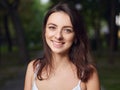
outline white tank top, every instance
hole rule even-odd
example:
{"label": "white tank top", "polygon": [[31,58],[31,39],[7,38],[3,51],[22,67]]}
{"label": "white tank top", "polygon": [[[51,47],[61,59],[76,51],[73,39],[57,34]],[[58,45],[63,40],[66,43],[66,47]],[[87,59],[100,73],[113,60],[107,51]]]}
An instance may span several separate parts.
{"label": "white tank top", "polygon": [[[71,90],[81,90],[80,85],[80,81],[79,81],[76,87],[75,87]],[[34,81],[32,86],[32,90],[38,90],[37,86],[36,85],[35,81]]]}
{"label": "white tank top", "polygon": [[[32,90],[38,90],[35,80],[36,76],[37,76],[37,72],[35,73],[34,74],[34,80],[32,86]],[[81,90],[81,89],[80,85],[81,81],[80,79],[78,83],[72,90]]]}
{"label": "white tank top", "polygon": [[[71,90],[81,90],[80,84],[81,82],[81,80],[80,80],[77,85],[78,86],[76,86]],[[32,85],[32,90],[38,90],[35,80],[35,78]]]}

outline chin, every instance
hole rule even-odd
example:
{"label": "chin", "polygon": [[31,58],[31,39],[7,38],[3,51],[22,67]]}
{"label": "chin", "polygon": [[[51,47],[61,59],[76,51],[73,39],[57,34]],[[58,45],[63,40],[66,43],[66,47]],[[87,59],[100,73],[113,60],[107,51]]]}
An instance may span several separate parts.
{"label": "chin", "polygon": [[56,50],[55,49],[51,51],[56,54],[63,54],[67,53],[67,50],[60,50],[62,49]]}

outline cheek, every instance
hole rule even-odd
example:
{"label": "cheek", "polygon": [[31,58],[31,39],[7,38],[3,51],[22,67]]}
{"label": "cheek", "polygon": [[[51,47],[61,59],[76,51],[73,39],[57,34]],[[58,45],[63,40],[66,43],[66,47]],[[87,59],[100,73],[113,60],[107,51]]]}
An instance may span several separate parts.
{"label": "cheek", "polygon": [[50,37],[48,32],[45,32],[45,39],[48,44],[49,37]]}
{"label": "cheek", "polygon": [[71,36],[66,38],[68,42],[73,43],[74,41],[74,35]]}
{"label": "cheek", "polygon": [[46,30],[45,35],[46,38],[49,38],[53,36],[54,34],[54,33]]}
{"label": "cheek", "polygon": [[50,36],[50,33],[46,32],[45,33],[45,37],[46,41]]}

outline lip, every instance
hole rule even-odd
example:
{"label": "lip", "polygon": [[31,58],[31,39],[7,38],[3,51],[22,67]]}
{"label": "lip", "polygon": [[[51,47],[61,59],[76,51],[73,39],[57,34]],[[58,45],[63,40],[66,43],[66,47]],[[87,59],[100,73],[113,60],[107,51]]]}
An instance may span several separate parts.
{"label": "lip", "polygon": [[65,42],[61,42],[52,40],[53,45],[55,48],[59,48],[63,47],[64,43]]}

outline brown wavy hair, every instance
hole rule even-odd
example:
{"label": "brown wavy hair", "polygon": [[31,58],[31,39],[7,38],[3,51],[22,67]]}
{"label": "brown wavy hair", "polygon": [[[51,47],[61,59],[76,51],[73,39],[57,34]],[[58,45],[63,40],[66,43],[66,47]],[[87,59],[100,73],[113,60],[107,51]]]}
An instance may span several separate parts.
{"label": "brown wavy hair", "polygon": [[[71,22],[73,26],[73,29],[75,33],[75,41],[72,45],[69,52],[70,61],[77,67],[77,75],[80,80],[84,82],[87,82],[93,72],[92,64],[89,60],[88,57],[89,51],[89,47],[88,38],[86,32],[85,27],[82,16],[80,14],[73,6],[65,3],[58,3],[58,4],[52,7],[47,13],[44,19],[43,24],[43,31],[42,36],[43,40],[44,52],[43,57],[36,59],[36,61],[34,63],[34,67],[35,69],[38,64],[39,64],[39,66],[37,76],[39,80],[44,80],[43,76],[42,78],[42,73],[43,69],[46,69],[47,71],[47,73],[51,73],[52,69],[53,69],[52,62],[52,57],[51,50],[47,44],[45,38],[45,29],[47,21],[50,15],[55,12],[59,12],[62,11],[69,15]],[[49,71],[48,69],[49,66]]]}

